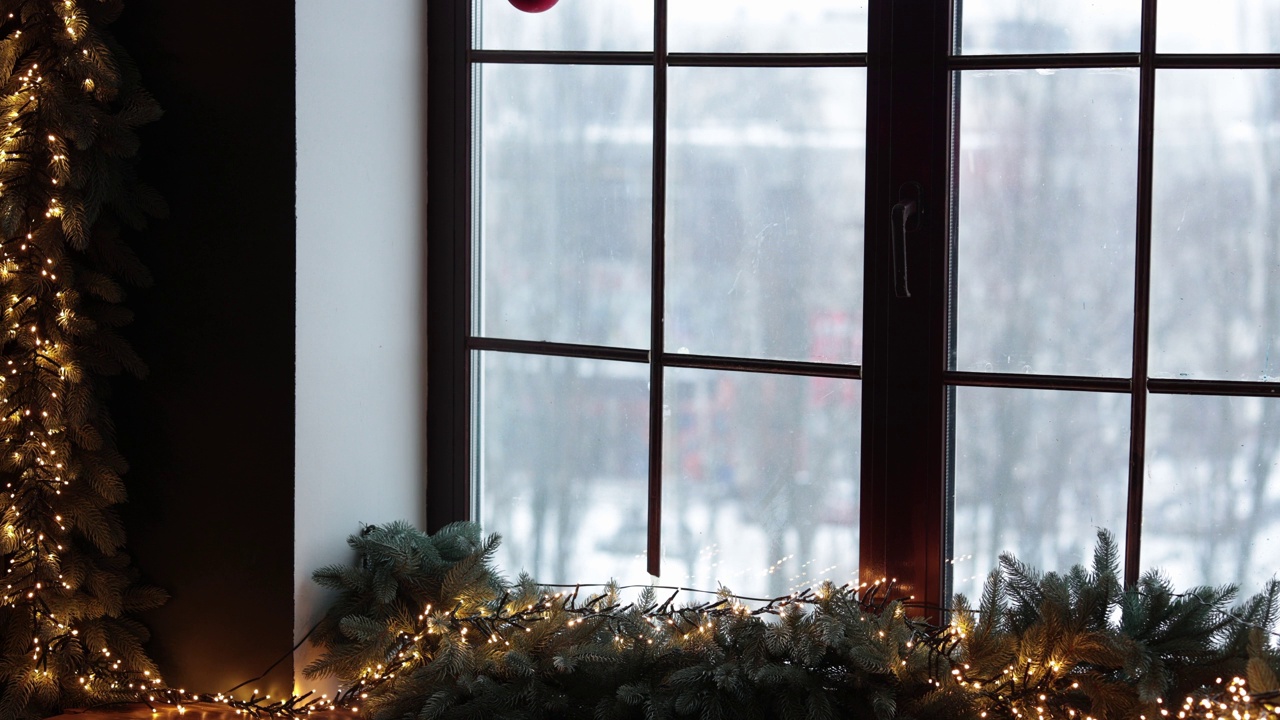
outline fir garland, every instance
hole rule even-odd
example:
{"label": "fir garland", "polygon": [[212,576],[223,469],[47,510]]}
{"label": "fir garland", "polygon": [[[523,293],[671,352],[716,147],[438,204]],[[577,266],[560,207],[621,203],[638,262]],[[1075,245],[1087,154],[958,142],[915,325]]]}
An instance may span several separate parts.
{"label": "fir garland", "polygon": [[0,718],[41,717],[58,708],[137,698],[159,675],[142,648],[147,631],[129,616],[162,603],[165,596],[159,589],[138,585],[123,547],[124,530],[112,507],[125,499],[121,476],[127,466],[116,450],[102,396],[102,377],[123,371],[142,374],[143,364],[114,330],[128,321],[120,282],[145,283],[148,273],[120,239],[121,225],[136,228],[163,209],[156,193],[135,180],[133,166],[138,143],[134,128],[159,116],[158,106],[139,84],[136,69],[104,28],[120,14],[121,2],[109,0],[6,0],[0,3],[0,295],[3,328],[0,332],[0,475],[6,501],[0,513],[0,551],[5,573],[0,590]]}
{"label": "fir garland", "polygon": [[319,569],[315,581],[341,593],[314,633],[325,654],[305,670],[310,676],[337,675],[346,686],[339,696],[290,706],[300,714],[314,709],[361,707],[374,718],[805,718],[945,719],[1231,717],[1274,717],[1280,656],[1267,640],[1280,606],[1280,583],[1234,607],[1235,588],[1196,588],[1180,595],[1157,573],[1148,573],[1135,588],[1120,587],[1117,548],[1109,533],[1100,533],[1092,567],[1044,575],[1006,555],[989,578],[977,610],[959,596],[944,627],[914,618],[888,585],[821,587],[751,608],[726,590],[712,603],[679,607],[648,589],[625,605],[616,586],[586,596],[580,590],[552,593],[525,575],[512,585],[493,573],[489,562],[499,538],[482,538],[476,525],[462,522],[429,537],[405,523],[395,523],[350,537],[360,562]]}

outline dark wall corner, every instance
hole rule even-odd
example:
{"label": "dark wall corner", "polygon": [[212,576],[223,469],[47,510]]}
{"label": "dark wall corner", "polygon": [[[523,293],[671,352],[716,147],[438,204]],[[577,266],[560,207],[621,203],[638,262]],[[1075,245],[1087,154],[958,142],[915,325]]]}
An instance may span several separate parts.
{"label": "dark wall corner", "polygon": [[[156,279],[151,287],[131,291],[127,304],[137,317],[125,333],[152,370],[146,380],[117,379],[112,400],[119,446],[132,468],[125,478],[131,500],[120,509],[128,529],[129,551],[146,579],[165,588],[173,596],[166,606],[142,618],[154,632],[149,648],[171,686],[220,692],[263,671],[292,647],[295,228],[294,191],[294,3],[253,0],[127,0],[124,14],[112,29],[139,66],[145,85],[165,109],[164,119],[142,130],[140,177],[160,189],[170,205],[170,214],[131,242]],[[287,694],[292,688],[292,666],[287,660],[255,686],[264,692]]]}

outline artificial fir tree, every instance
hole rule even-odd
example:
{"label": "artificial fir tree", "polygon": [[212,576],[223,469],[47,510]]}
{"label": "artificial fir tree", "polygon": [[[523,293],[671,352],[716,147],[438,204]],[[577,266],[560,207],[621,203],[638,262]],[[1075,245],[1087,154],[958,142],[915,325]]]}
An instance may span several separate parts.
{"label": "artificial fir tree", "polygon": [[1233,608],[1234,588],[1200,588],[1178,595],[1154,572],[1132,588],[1120,588],[1116,543],[1102,532],[1092,567],[1042,575],[1007,555],[989,579],[978,610],[959,597],[949,623],[938,627],[912,617],[886,584],[861,587],[827,585],[750,608],[728,592],[702,605],[678,607],[649,589],[625,606],[616,587],[589,596],[578,589],[553,592],[527,577],[508,585],[488,567],[498,540],[470,524],[451,525],[431,538],[400,522],[350,538],[361,560],[318,570],[316,581],[341,592],[314,635],[326,652],[307,672],[340,676],[346,689],[331,704],[362,707],[379,720],[454,718],[724,718],[795,719],[847,718],[965,720],[1032,718],[1119,720],[1166,717],[1272,717],[1279,657],[1266,639],[1279,608],[1280,585],[1272,581],[1264,592]]}
{"label": "artificial fir tree", "polygon": [[141,647],[147,633],[130,615],[163,602],[163,592],[137,584],[128,558],[121,553],[124,530],[112,507],[125,499],[120,475],[126,468],[113,443],[110,420],[102,404],[102,377],[122,371],[142,372],[142,364],[115,330],[130,319],[121,305],[121,282],[145,282],[147,272],[120,239],[122,226],[137,228],[161,207],[155,192],[138,183],[132,170],[138,143],[134,128],[159,116],[158,106],[139,85],[137,72],[104,27],[118,16],[122,3],[109,0],[3,0],[0,9],[0,243],[0,301],[4,329],[0,339],[0,473],[7,499],[0,518],[0,553],[5,563],[0,598],[0,718],[38,717],[60,707],[138,697],[139,688],[158,681],[156,669]]}

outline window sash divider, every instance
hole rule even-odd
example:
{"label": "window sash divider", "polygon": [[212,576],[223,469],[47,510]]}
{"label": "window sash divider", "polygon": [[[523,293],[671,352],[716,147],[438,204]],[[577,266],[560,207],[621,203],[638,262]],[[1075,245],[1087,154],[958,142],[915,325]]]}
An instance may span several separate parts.
{"label": "window sash divider", "polygon": [[664,415],[664,369],[662,361],[665,343],[665,258],[666,210],[668,66],[667,39],[667,0],[654,0],[653,102],[651,272],[650,354],[653,361],[650,365],[650,380],[648,464],[647,537],[646,549],[648,573],[653,576],[661,575],[662,475]]}
{"label": "window sash divider", "polygon": [[647,363],[649,359],[648,351],[639,349],[552,342],[494,338],[472,337],[468,343],[468,350],[492,351],[527,354],[638,363]]}
{"label": "window sash divider", "polygon": [[947,61],[949,70],[1020,69],[1098,68],[1139,67],[1140,53],[1102,53],[1048,54],[1038,53],[1034,54],[965,55],[951,56]]}
{"label": "window sash divider", "polygon": [[470,241],[471,237],[472,91],[471,65],[465,61],[465,49],[469,47],[472,5],[468,2],[430,3],[427,9],[427,83],[436,101],[428,103],[426,145],[434,167],[443,169],[427,176],[427,249],[431,260],[427,265],[426,304],[431,310],[427,315],[426,342],[426,386],[432,388],[426,401],[426,443],[431,450],[425,456],[426,490],[426,525],[431,533],[450,523],[471,517],[471,379],[470,356],[465,341],[470,329],[471,285]]}
{"label": "window sash divider", "polygon": [[1154,68],[1161,69],[1280,69],[1280,52],[1270,54],[1156,54],[1153,60]]}
{"label": "window sash divider", "polygon": [[720,356],[665,353],[662,359],[663,366],[672,367],[732,371],[849,379],[862,379],[862,369],[860,365],[799,361],[776,360]]}
{"label": "window sash divider", "polygon": [[669,66],[698,67],[865,67],[867,63],[867,53],[670,53],[667,58]]}
{"label": "window sash divider", "polygon": [[[696,67],[867,67],[867,53],[666,53],[667,66]],[[468,58],[471,63],[499,64],[544,64],[650,66],[654,65],[656,53],[649,51],[591,51],[474,49],[469,51]]]}
{"label": "window sash divider", "polygon": [[1118,378],[1054,375],[1015,374],[1010,373],[948,371],[943,373],[943,382],[952,386],[1048,390],[1124,393],[1132,392],[1132,382],[1127,378]]}
{"label": "window sash divider", "polygon": [[654,62],[654,53],[648,51],[632,52],[535,50],[486,50],[476,49],[469,52],[469,60],[473,63],[504,64],[530,64],[615,65],[651,66]]}
{"label": "window sash divider", "polygon": [[1178,395],[1199,395],[1253,397],[1280,397],[1280,382],[1248,381],[1233,381],[1198,379],[1150,378],[1147,383],[1148,392],[1155,394]]}
{"label": "window sash divider", "polygon": [[[670,367],[848,379],[862,379],[862,369],[859,364],[851,364],[680,353],[662,353],[660,365]],[[467,344],[467,350],[528,354],[634,363],[649,363],[651,358],[650,352],[642,349],[500,338],[472,337]]]}
{"label": "window sash divider", "polygon": [[[1147,378],[1149,365],[1151,251],[1152,245],[1153,171],[1154,144],[1157,18],[1156,0],[1142,0],[1141,39],[1141,63],[1139,67],[1137,202],[1136,206],[1132,378]],[[1123,573],[1126,587],[1137,585],[1141,573],[1141,545],[1145,468],[1147,401],[1147,384],[1143,383],[1134,387],[1131,397],[1129,465]]]}

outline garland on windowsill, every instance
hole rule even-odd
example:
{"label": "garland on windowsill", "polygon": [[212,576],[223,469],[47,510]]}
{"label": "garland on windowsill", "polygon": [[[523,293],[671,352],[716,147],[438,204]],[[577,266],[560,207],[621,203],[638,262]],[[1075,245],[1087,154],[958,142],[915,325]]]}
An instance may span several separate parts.
{"label": "garland on windowsill", "polygon": [[1280,603],[1280,582],[1234,606],[1234,587],[1176,592],[1156,573],[1147,573],[1135,588],[1120,590],[1117,547],[1108,532],[1100,533],[1092,568],[1042,574],[1007,555],[989,577],[977,610],[958,595],[947,626],[936,626],[907,614],[912,602],[896,599],[892,580],[860,586],[828,584],[774,599],[744,598],[722,589],[711,602],[680,606],[649,587],[624,606],[618,586],[585,596],[581,586],[559,591],[523,575],[514,585],[495,574],[488,564],[499,541],[471,523],[454,523],[431,537],[402,522],[366,529],[348,539],[359,559],[355,565],[332,565],[314,573],[318,583],[341,591],[331,609],[309,634],[325,653],[305,671],[308,676],[337,675],[343,685],[335,697],[310,693],[282,698],[235,692],[270,672],[221,694],[189,692],[156,684],[118,699],[160,709],[208,711],[214,705],[248,717],[362,716],[382,720],[405,718],[912,718],[919,720],[1221,718],[1280,718],[1280,654],[1270,641]]}
{"label": "garland on windowsill", "polygon": [[350,537],[360,561],[317,570],[317,582],[341,593],[313,634],[325,653],[305,671],[311,676],[336,675],[346,688],[336,697],[295,703],[283,715],[354,707],[375,718],[736,718],[1097,719],[1280,717],[1280,655],[1269,641],[1280,605],[1280,582],[1233,607],[1235,588],[1197,588],[1179,595],[1156,573],[1147,573],[1133,589],[1120,587],[1117,548],[1109,533],[1100,533],[1092,567],[1042,574],[1007,555],[988,579],[977,609],[958,596],[948,624],[939,628],[910,616],[888,582],[860,587],[826,585],[752,606],[725,590],[712,602],[682,607],[646,588],[635,602],[624,603],[618,587],[587,595],[579,588],[554,594],[525,575],[512,585],[495,574],[488,563],[499,541],[470,523],[454,524],[429,537],[405,523],[393,523]]}

